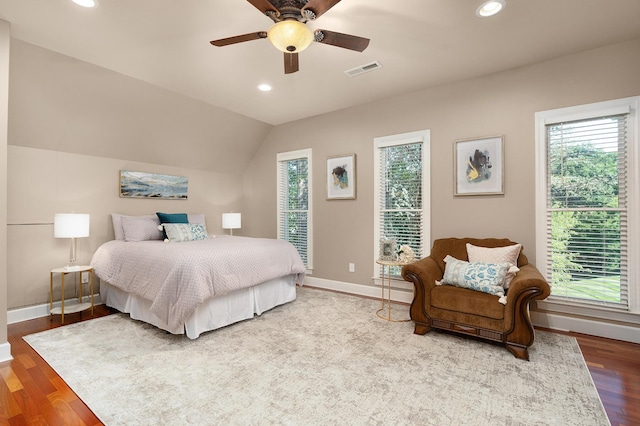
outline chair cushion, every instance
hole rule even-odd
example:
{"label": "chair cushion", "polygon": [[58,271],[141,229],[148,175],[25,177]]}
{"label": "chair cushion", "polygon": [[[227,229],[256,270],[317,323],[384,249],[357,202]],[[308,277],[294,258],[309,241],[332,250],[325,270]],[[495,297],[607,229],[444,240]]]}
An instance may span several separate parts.
{"label": "chair cushion", "polygon": [[454,311],[499,320],[504,319],[504,314],[505,306],[496,301],[496,297],[490,294],[452,286],[434,286],[431,291],[431,305],[440,309]]}

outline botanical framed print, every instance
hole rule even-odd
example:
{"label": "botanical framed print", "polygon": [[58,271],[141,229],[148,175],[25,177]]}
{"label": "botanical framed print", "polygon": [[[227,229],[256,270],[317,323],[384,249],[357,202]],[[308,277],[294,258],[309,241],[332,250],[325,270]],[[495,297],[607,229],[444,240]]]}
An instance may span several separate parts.
{"label": "botanical framed print", "polygon": [[396,250],[396,246],[397,242],[393,239],[380,239],[380,249],[379,260],[386,261],[394,261],[397,259]]}
{"label": "botanical framed print", "polygon": [[504,185],[503,136],[491,136],[493,137],[478,138],[454,141],[454,196],[504,194],[503,183]]}
{"label": "botanical framed print", "polygon": [[340,156],[328,157],[326,164],[326,176],[327,200],[356,199],[356,154],[349,154]]}
{"label": "botanical framed print", "polygon": [[188,195],[188,178],[184,176],[177,176],[140,172],[121,170],[119,187],[120,197],[125,198],[141,198],[164,199],[186,200]]}

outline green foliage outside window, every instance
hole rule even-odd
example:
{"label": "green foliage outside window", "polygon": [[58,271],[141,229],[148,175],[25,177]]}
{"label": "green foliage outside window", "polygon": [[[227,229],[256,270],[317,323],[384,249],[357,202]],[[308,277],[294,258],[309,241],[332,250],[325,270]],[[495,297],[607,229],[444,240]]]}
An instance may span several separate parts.
{"label": "green foliage outside window", "polygon": [[617,303],[621,301],[620,288],[621,262],[621,212],[618,208],[625,202],[619,199],[619,158],[617,143],[592,143],[579,140],[571,141],[559,134],[563,130],[552,126],[549,130],[549,203],[551,210],[551,220],[552,294],[565,297]]}

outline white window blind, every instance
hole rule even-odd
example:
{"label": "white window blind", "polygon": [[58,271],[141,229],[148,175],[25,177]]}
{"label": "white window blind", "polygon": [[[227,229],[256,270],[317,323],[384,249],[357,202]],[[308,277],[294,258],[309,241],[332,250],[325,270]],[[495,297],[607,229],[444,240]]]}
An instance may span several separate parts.
{"label": "white window blind", "polygon": [[575,303],[603,305],[613,308],[628,309],[629,300],[628,259],[628,165],[627,150],[628,146],[627,113],[550,124],[546,124],[546,242],[546,264],[547,278],[552,286],[552,297],[567,300]]}
{"label": "white window blind", "polygon": [[[409,245],[414,251],[417,258],[423,257],[428,236],[429,201],[425,196],[428,192],[428,165],[426,161],[428,146],[428,132],[417,133],[377,139],[376,154],[377,191],[376,202],[376,222],[375,243],[377,249],[380,239],[395,239],[398,248],[402,245]],[[395,267],[390,269],[393,276],[400,276],[400,267]],[[380,276],[379,267],[375,275]],[[375,253],[375,259],[379,253],[379,249]]]}
{"label": "white window blind", "polygon": [[293,152],[278,154],[278,238],[291,242],[297,249],[308,270],[312,269],[312,262],[311,243],[312,239],[311,226],[311,150],[302,150]]}

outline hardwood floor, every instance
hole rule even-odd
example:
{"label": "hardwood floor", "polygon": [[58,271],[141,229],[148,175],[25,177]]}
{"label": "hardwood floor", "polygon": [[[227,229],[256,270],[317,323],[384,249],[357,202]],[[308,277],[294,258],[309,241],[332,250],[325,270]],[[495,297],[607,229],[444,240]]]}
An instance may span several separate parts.
{"label": "hardwood floor", "polygon": [[[60,316],[55,316],[52,321],[49,317],[8,325],[9,339],[14,360],[0,364],[0,425],[100,425],[101,423],[91,411],[41,357],[23,340],[22,336],[60,326]],[[636,344],[572,333],[562,333],[576,337],[581,349],[612,426],[623,426],[640,425],[640,345]],[[88,313],[65,315],[66,324],[87,320],[91,318]],[[109,315],[114,311],[101,305],[96,307],[94,317]]]}
{"label": "hardwood floor", "polygon": [[[58,327],[60,326],[60,316],[40,318],[8,325],[8,339],[14,359],[0,364],[0,425],[98,425],[102,424],[93,413],[42,358],[23,340],[22,336]],[[65,325],[93,318],[88,311],[65,315]],[[115,312],[103,305],[94,308],[94,317],[108,315]]]}

